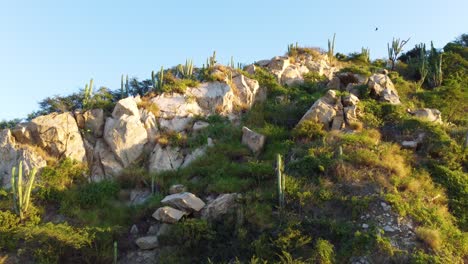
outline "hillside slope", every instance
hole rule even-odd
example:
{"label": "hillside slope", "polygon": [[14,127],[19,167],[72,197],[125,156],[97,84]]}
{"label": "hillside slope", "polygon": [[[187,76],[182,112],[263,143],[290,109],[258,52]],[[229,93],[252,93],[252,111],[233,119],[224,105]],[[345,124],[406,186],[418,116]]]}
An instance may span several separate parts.
{"label": "hillside slope", "polygon": [[[113,91],[102,88],[92,94],[93,82],[82,92],[66,97],[47,98],[41,104],[41,109],[25,123],[3,123],[0,138],[0,263],[111,263],[115,260],[122,263],[465,263],[468,259],[468,164],[466,160],[468,128],[468,46],[455,41],[446,45],[443,53],[435,50],[426,57],[420,57],[418,47],[402,55],[394,70],[387,69],[385,60],[370,61],[365,53],[331,56],[315,49],[290,46],[287,54],[240,68],[217,64],[215,53],[203,68],[194,68],[190,62],[152,74],[152,80],[122,82],[121,91]],[[32,189],[30,206],[20,215],[13,205],[18,202],[19,179],[12,170],[21,160],[25,183],[31,179],[33,167],[39,170]],[[421,60],[427,60],[429,64],[441,56],[439,76],[433,68],[421,68]]]}

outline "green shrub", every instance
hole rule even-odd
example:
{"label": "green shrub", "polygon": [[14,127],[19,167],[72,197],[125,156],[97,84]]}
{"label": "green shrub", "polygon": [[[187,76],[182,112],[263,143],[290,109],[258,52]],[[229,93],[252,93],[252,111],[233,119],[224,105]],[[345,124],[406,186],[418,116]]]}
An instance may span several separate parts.
{"label": "green shrub", "polygon": [[329,241],[319,238],[316,242],[314,250],[314,258],[316,262],[316,263],[325,264],[330,264],[335,263],[334,251],[334,247]]}
{"label": "green shrub", "polygon": [[292,136],[293,136],[295,140],[306,141],[306,142],[323,138],[326,132],[323,129],[323,124],[320,123],[313,120],[306,120],[308,121],[304,121],[297,126],[292,132]]}
{"label": "green shrub", "polygon": [[64,197],[61,203],[61,210],[68,210],[77,207],[83,209],[98,208],[104,205],[104,202],[110,199],[116,198],[119,190],[119,186],[117,182],[113,181],[109,181],[105,180],[97,183],[95,182],[79,186],[69,191]]}

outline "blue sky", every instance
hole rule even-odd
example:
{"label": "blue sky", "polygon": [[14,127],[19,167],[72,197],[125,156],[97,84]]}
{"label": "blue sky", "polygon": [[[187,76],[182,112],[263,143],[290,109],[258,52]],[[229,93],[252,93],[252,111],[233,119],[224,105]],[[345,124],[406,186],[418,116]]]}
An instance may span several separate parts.
{"label": "blue sky", "polygon": [[[283,54],[288,44],[297,42],[301,45],[326,47],[328,39],[336,33],[335,50],[342,53],[357,51],[363,46],[370,47],[372,58],[382,58],[386,56],[386,45],[393,37],[412,38],[407,49],[418,43],[434,41],[435,46],[441,47],[461,34],[468,32],[468,0],[426,1],[415,0],[369,1],[311,1],[244,0],[230,1],[107,1],[89,0],[71,1],[44,1],[0,0],[0,120],[26,117],[28,113],[38,109],[37,102],[48,96],[69,94],[83,87],[93,77],[96,85],[119,89],[121,73],[147,80],[152,70],[157,70],[162,66],[168,67],[184,62],[186,58],[192,58],[197,65],[204,63],[213,50],[217,51],[218,61],[227,63],[232,55],[236,62],[247,63]],[[380,29],[374,32],[376,25]]]}

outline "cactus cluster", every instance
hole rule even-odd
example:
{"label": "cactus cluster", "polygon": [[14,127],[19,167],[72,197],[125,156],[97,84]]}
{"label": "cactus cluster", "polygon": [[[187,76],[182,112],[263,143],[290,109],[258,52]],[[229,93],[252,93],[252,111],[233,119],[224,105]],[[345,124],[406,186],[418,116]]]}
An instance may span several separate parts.
{"label": "cactus cluster", "polygon": [[206,66],[207,64],[207,68],[211,68],[211,67],[215,66],[216,62],[217,64],[216,57],[216,51],[213,51],[213,55],[208,58],[207,61]]}
{"label": "cactus cluster", "polygon": [[162,65],[161,68],[158,74],[157,81],[158,81],[157,84],[157,88],[158,90],[162,90],[164,84],[163,80],[164,82],[164,68]]}
{"label": "cactus cluster", "polygon": [[36,173],[36,168],[33,168],[28,177],[29,179],[27,184],[23,183],[23,177],[22,173],[23,171],[22,167],[23,163],[20,160],[18,168],[18,172],[16,167],[12,167],[11,180],[11,184],[13,196],[14,206],[15,213],[19,215],[21,222],[24,218],[24,216],[28,210],[30,202],[30,195],[32,190],[32,186],[34,182]]}
{"label": "cactus cluster", "polygon": [[370,62],[370,50],[371,49],[367,48],[362,47],[361,49],[361,53],[364,58],[366,62]]}
{"label": "cactus cluster", "polygon": [[298,42],[296,42],[295,45],[292,43],[288,45],[287,50],[289,56],[293,56],[293,55],[297,54],[298,46]]}
{"label": "cactus cluster", "polygon": [[87,109],[90,104],[92,96],[93,90],[93,79],[90,79],[90,83],[85,85],[83,102],[83,108]]}
{"label": "cactus cluster", "polygon": [[332,63],[334,59],[334,55],[335,41],[336,33],[334,33],[333,38],[330,42],[330,38],[328,41],[328,47],[327,56],[330,64],[331,63]]}
{"label": "cactus cluster", "polygon": [[194,70],[193,61],[190,59],[186,59],[185,65],[183,65],[179,64],[177,68],[179,74],[180,73],[182,77],[182,78],[189,79],[191,79],[193,76],[193,68]]}
{"label": "cactus cluster", "polygon": [[279,206],[281,208],[283,208],[285,203],[284,195],[285,185],[285,178],[283,172],[284,166],[282,158],[283,157],[279,154],[277,154],[276,170],[278,186],[278,190]]}
{"label": "cactus cluster", "polygon": [[442,53],[438,52],[434,47],[432,41],[431,43],[431,48],[428,60],[429,60],[428,80],[429,84],[432,88],[442,85],[443,78],[442,69]]}

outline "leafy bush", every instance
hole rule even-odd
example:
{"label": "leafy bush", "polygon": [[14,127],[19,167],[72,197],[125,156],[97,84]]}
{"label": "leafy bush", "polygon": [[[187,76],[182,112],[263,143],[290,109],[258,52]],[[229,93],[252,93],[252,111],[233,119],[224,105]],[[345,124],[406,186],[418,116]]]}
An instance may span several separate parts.
{"label": "leafy bush", "polygon": [[293,130],[292,135],[296,140],[301,140],[310,141],[318,139],[323,138],[325,134],[325,132],[323,129],[323,124],[317,122],[312,120],[308,120],[301,123]]}
{"label": "leafy bush", "polygon": [[334,259],[334,247],[329,241],[319,238],[316,242],[314,250],[314,258],[317,263],[324,264],[331,264],[335,262]]}

